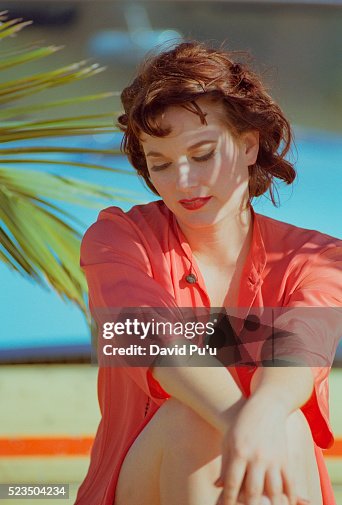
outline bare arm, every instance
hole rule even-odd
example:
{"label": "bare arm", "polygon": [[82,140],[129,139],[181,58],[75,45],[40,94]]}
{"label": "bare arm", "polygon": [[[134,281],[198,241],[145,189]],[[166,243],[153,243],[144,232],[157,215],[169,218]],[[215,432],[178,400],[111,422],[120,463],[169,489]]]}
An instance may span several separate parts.
{"label": "bare arm", "polygon": [[232,414],[241,407],[245,400],[239,388],[231,375],[226,368],[221,365],[215,358],[207,356],[206,366],[199,366],[204,363],[201,358],[193,356],[190,364],[186,367],[172,366],[174,367],[155,367],[152,372],[154,377],[169,394],[191,408],[211,425],[223,434],[227,431],[227,427],[231,424]]}
{"label": "bare arm", "polygon": [[254,374],[251,384],[251,397],[250,401],[257,403],[263,403],[272,404],[273,408],[280,407],[284,412],[286,416],[303,406],[310,397],[314,386],[314,380],[312,372],[309,367],[259,367]]}
{"label": "bare arm", "polygon": [[[227,431],[233,413],[245,403],[243,395],[228,370],[214,358],[207,356],[207,366],[200,366],[202,362],[201,358],[192,357],[192,362],[186,367],[175,366],[171,367],[154,367],[153,376],[169,394],[190,407],[210,424],[223,434]],[[279,408],[286,416],[302,406],[309,398],[313,389],[314,379],[309,367],[259,367],[254,374],[251,384],[251,396],[248,402],[257,405],[268,405],[272,404],[272,408]]]}

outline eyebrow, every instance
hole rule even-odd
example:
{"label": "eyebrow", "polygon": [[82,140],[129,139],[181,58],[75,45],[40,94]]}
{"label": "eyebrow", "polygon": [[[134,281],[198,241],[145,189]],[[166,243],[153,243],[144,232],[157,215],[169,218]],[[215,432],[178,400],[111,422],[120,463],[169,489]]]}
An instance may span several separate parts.
{"label": "eyebrow", "polygon": [[[215,140],[204,140],[194,144],[188,148],[189,151],[196,148],[200,147],[205,144],[210,144],[218,142]],[[146,155],[146,157],[155,157],[164,156],[163,154],[155,151],[149,151]]]}

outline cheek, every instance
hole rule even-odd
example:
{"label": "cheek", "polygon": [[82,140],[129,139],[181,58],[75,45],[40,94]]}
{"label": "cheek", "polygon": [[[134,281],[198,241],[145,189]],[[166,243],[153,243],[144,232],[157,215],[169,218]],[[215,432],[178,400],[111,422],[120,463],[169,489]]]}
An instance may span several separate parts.
{"label": "cheek", "polygon": [[167,193],[168,188],[170,188],[171,184],[170,176],[169,178],[166,174],[160,175],[162,174],[155,175],[157,174],[150,173],[150,179],[152,183],[157,190],[160,195],[161,196],[166,193]]}
{"label": "cheek", "polygon": [[224,182],[231,182],[239,177],[239,171],[237,163],[237,158],[234,152],[230,152],[226,153],[218,152],[213,161],[208,168],[208,182],[212,184]]}

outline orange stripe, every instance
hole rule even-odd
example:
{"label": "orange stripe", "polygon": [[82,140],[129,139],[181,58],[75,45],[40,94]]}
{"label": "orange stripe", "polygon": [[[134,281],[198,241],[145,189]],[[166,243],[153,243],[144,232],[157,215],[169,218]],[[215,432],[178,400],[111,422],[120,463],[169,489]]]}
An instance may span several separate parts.
{"label": "orange stripe", "polygon": [[[40,456],[88,456],[94,440],[92,436],[78,437],[47,437],[28,437],[6,438],[0,438],[0,457]],[[335,440],[333,447],[324,451],[324,456],[330,458],[342,458],[342,437]]]}
{"label": "orange stripe", "polygon": [[334,444],[330,449],[324,450],[324,452],[323,453],[325,457],[340,458],[342,458],[342,438],[336,438]]}
{"label": "orange stripe", "polygon": [[89,436],[87,437],[28,437],[6,438],[0,438],[0,457],[7,456],[84,456],[89,455],[89,454],[94,438]]}

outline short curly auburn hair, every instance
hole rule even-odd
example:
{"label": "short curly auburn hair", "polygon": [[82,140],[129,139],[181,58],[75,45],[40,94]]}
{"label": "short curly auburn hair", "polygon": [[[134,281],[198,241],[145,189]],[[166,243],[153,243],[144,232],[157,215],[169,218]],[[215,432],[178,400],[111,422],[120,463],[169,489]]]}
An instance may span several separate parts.
{"label": "short curly auburn hair", "polygon": [[118,118],[118,125],[124,133],[122,149],[137,172],[154,193],[158,194],[150,179],[144,154],[140,141],[141,134],[145,133],[152,136],[166,136],[170,131],[163,130],[158,122],[162,113],[168,106],[181,105],[199,115],[201,122],[205,124],[205,115],[195,101],[202,97],[207,97],[222,104],[226,112],[227,125],[234,136],[238,136],[245,131],[258,130],[260,142],[258,157],[255,164],[249,167],[249,190],[250,200],[269,191],[272,202],[276,205],[274,179],[276,178],[290,184],[294,181],[296,174],[294,167],[285,157],[291,146],[292,134],[290,125],[280,108],[269,95],[259,77],[245,64],[234,61],[235,53],[220,49],[214,49],[201,42],[182,42],[172,49],[156,55],[144,61],[132,83],[122,91],[121,98],[125,113]]}

